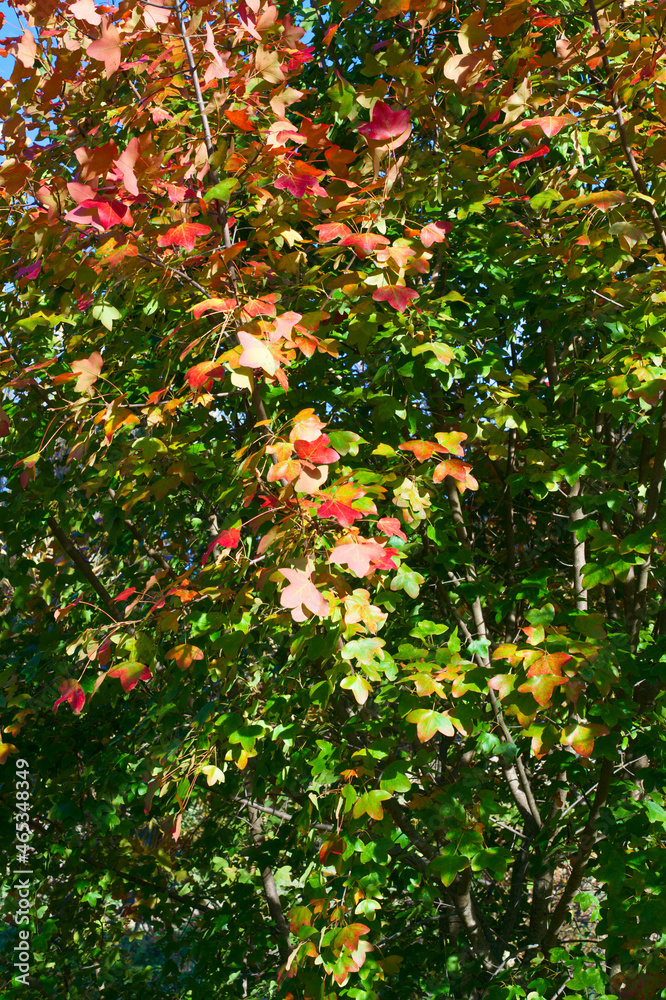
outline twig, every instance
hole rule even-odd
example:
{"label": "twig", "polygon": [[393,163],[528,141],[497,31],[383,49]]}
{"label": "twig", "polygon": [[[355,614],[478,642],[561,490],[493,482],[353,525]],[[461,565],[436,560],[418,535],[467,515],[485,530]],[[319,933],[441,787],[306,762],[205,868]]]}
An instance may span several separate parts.
{"label": "twig", "polygon": [[90,584],[102,601],[109,615],[117,622],[122,621],[123,617],[109,592],[99,579],[88,561],[65,533],[53,517],[49,514],[47,521],[52,533],[64,551],[70,558],[80,572]]}

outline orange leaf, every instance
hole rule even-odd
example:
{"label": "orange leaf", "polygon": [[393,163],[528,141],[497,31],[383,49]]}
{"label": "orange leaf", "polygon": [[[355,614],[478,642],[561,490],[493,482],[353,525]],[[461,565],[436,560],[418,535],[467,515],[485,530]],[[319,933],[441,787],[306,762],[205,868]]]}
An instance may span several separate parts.
{"label": "orange leaf", "polygon": [[173,659],[178,667],[182,670],[188,669],[194,661],[201,661],[204,657],[204,653],[199,647],[188,644],[181,644],[171,649],[166,655],[166,659]]}
{"label": "orange leaf", "polygon": [[211,231],[209,226],[197,223],[191,223],[185,222],[171,228],[157,239],[158,246],[163,247],[179,246],[189,251],[194,249],[197,236],[207,235]]}

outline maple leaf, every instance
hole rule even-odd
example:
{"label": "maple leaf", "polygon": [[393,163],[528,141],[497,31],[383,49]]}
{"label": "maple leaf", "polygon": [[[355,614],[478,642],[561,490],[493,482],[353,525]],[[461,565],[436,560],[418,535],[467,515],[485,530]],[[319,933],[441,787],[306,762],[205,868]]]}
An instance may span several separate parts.
{"label": "maple leaf", "polygon": [[376,289],[373,293],[372,298],[376,301],[387,301],[393,308],[402,313],[407,309],[412,301],[420,297],[416,291],[403,285],[388,285]]}
{"label": "maple leaf", "polygon": [[342,239],[346,236],[352,235],[352,231],[346,224],[339,222],[332,222],[318,225],[314,227],[318,234],[319,242],[326,243]]}
{"label": "maple leaf", "polygon": [[436,439],[446,452],[462,457],[465,453],[460,443],[468,438],[468,434],[460,432],[438,432],[434,435]]}
{"label": "maple leaf", "polygon": [[204,653],[199,647],[189,644],[182,644],[173,648],[166,653],[166,659],[172,659],[181,670],[189,669],[193,662],[200,661],[204,658]]}
{"label": "maple leaf", "polygon": [[374,106],[371,113],[371,122],[360,127],[358,131],[365,138],[369,145],[386,148],[388,150],[396,149],[406,142],[412,130],[408,109],[392,108],[384,102],[377,102]]}
{"label": "maple leaf", "polygon": [[378,821],[383,820],[384,813],[382,802],[392,798],[392,795],[388,791],[380,789],[375,789],[360,796],[353,806],[353,815],[355,819],[365,814]]}
{"label": "maple leaf", "polygon": [[407,537],[403,530],[402,531],[401,523],[397,518],[391,517],[385,517],[377,520],[377,529],[381,532],[389,537],[395,536],[401,538],[402,541],[407,541]]}
{"label": "maple leaf", "polygon": [[348,505],[336,500],[328,500],[318,508],[316,513],[319,518],[331,518],[337,520],[342,527],[348,528],[352,526],[356,519],[362,519],[364,514]]}
{"label": "maple leaf", "polygon": [[210,24],[206,23],[206,42],[203,49],[214,57],[206,70],[203,83],[208,84],[211,80],[220,79],[227,79],[229,76],[229,70],[227,64],[231,54],[230,52],[225,52],[222,56],[218,51],[216,47],[213,33]]}
{"label": "maple leaf", "polygon": [[561,676],[561,667],[573,658],[570,655],[563,652],[556,653],[546,653],[530,665],[527,675],[529,677],[548,675],[554,675]]}
{"label": "maple leaf", "polygon": [[21,64],[25,68],[31,68],[34,64],[37,50],[35,38],[31,31],[25,28],[21,39],[17,42],[12,44],[9,48],[10,51]]}
{"label": "maple leaf", "polygon": [[527,120],[523,120],[512,127],[511,131],[524,130],[534,131],[539,130],[545,135],[550,138],[558,134],[566,125],[575,123],[577,119],[574,115],[570,114],[555,116],[545,116]]}
{"label": "maple leaf", "polygon": [[285,568],[280,568],[279,573],[289,581],[289,585],[283,589],[280,595],[280,603],[282,607],[290,609],[293,620],[300,623],[306,621],[308,616],[303,609],[307,610],[321,618],[327,617],[329,610],[328,602],[312,582],[311,574],[301,570]]}
{"label": "maple leaf", "polygon": [[533,677],[518,687],[518,691],[522,693],[530,693],[541,707],[545,707],[550,703],[555,687],[560,685],[566,683],[567,679],[557,675],[550,674]]}
{"label": "maple leaf", "polygon": [[239,331],[237,335],[243,350],[239,359],[239,364],[244,367],[255,368],[260,368],[270,375],[275,375],[279,365],[269,349],[263,342],[245,331]]}
{"label": "maple leaf", "polygon": [[[356,951],[359,944],[360,936],[370,933],[370,927],[364,924],[358,923],[353,923],[340,929],[335,936],[333,947],[336,949],[345,948],[351,952]],[[389,798],[392,796],[388,795],[381,798]]]}
{"label": "maple leaf", "polygon": [[535,158],[541,157],[547,154],[550,150],[549,144],[542,144],[534,150],[523,155],[510,162],[509,167],[514,168],[520,164],[530,161]]}
{"label": "maple leaf", "polygon": [[192,312],[193,318],[197,320],[207,313],[212,312],[230,312],[234,310],[238,304],[234,298],[210,298],[199,303],[192,308]]}
{"label": "maple leaf", "polygon": [[376,247],[387,245],[391,242],[387,238],[379,234],[367,233],[350,233],[343,237],[340,243],[341,246],[352,246],[356,255],[361,259],[365,259]]}
{"label": "maple leaf", "polygon": [[315,177],[309,176],[302,176],[288,177],[284,176],[277,179],[274,183],[274,187],[278,190],[286,190],[297,198],[301,199],[307,194],[322,196],[326,196],[326,189],[321,186]]}
{"label": "maple leaf", "polygon": [[66,213],[65,221],[73,222],[78,225],[91,226],[101,232],[105,232],[119,225],[133,226],[134,221],[129,208],[122,202],[97,198],[82,200],[76,208]]}
{"label": "maple leaf", "polygon": [[151,679],[152,675],[148,666],[142,663],[136,661],[126,660],[108,670],[107,676],[119,678],[124,691],[129,692],[137,685],[140,680],[147,680]]}
{"label": "maple leaf", "polygon": [[247,109],[225,109],[223,113],[226,119],[244,132],[256,131],[257,125],[251,121]]}
{"label": "maple leaf", "polygon": [[77,0],[77,2],[70,4],[67,8],[70,14],[76,18],[84,21],[95,26],[99,26],[102,20],[101,16],[97,11],[94,0]]}
{"label": "maple leaf", "polygon": [[442,482],[447,476],[451,476],[455,480],[460,492],[463,492],[466,488],[474,491],[478,490],[478,481],[470,474],[472,466],[456,459],[450,459],[442,462],[437,465],[433,473],[433,481],[436,483]]}
{"label": "maple leaf", "polygon": [[236,528],[224,529],[208,546],[202,559],[202,567],[206,563],[214,548],[218,546],[222,548],[231,550],[236,548],[240,543],[241,536],[240,529]]}
{"label": "maple leaf", "polygon": [[79,682],[73,679],[67,679],[60,682],[60,696],[54,704],[53,708],[54,714],[61,703],[66,702],[70,705],[74,714],[80,714],[85,702],[85,694],[82,687]]}
{"label": "maple leaf", "polygon": [[416,440],[403,443],[399,445],[399,450],[412,452],[417,460],[423,462],[434,455],[432,454],[445,452],[446,449],[437,443],[421,440]]}
{"label": "maple leaf", "polygon": [[384,625],[388,616],[376,606],[370,603],[370,592],[362,588],[358,588],[350,595],[344,598],[345,610],[345,624],[363,623],[373,635]]}
{"label": "maple leaf", "polygon": [[452,223],[448,221],[439,221],[428,224],[420,230],[420,239],[423,245],[427,248],[431,247],[435,243],[441,243],[446,239],[446,235],[452,230]]}
{"label": "maple leaf", "polygon": [[387,548],[372,540],[363,540],[358,542],[340,544],[333,549],[330,555],[330,561],[338,565],[346,565],[359,577],[367,576],[372,571],[379,569],[396,569],[397,565],[392,558],[397,555],[397,549]]}
{"label": "maple leaf", "polygon": [[169,229],[166,233],[159,236],[157,240],[158,246],[163,247],[178,246],[188,251],[192,251],[195,246],[196,238],[210,233],[210,227],[204,224],[185,222]]}
{"label": "maple leaf", "polygon": [[140,157],[141,148],[138,137],[133,137],[129,142],[125,149],[115,161],[114,164],[115,172],[122,180],[126,189],[131,195],[138,196],[139,191],[134,168]]}
{"label": "maple leaf", "polygon": [[10,418],[4,409],[0,408],[0,437],[4,437],[8,435],[10,431]]}
{"label": "maple leaf", "polygon": [[407,721],[417,724],[417,736],[421,742],[425,742],[431,739],[437,731],[449,737],[454,736],[455,731],[452,723],[447,713],[441,713],[433,710],[421,709],[417,709],[410,712],[407,716]]}
{"label": "maple leaf", "polygon": [[596,724],[584,722],[573,722],[562,730],[560,742],[565,746],[571,746],[581,757],[590,758],[593,749],[595,738],[609,734],[609,728],[602,724]]}
{"label": "maple leaf", "polygon": [[77,392],[85,392],[93,386],[101,372],[103,365],[103,360],[101,356],[98,352],[94,352],[87,358],[79,359],[71,363],[72,372],[78,374],[78,377],[75,388]]}
{"label": "maple leaf", "polygon": [[6,743],[0,739],[0,764],[4,764],[6,761],[10,753],[18,753],[18,749],[14,744]]}
{"label": "maple leaf", "polygon": [[194,391],[205,387],[210,387],[213,378],[221,378],[226,375],[226,371],[224,367],[217,362],[210,360],[211,361],[202,362],[189,369],[186,374],[186,378],[190,386]]}
{"label": "maple leaf", "polygon": [[351,690],[357,703],[361,705],[365,704],[369,695],[372,690],[372,685],[363,677],[359,675],[349,675],[342,680],[340,686],[345,690]]}
{"label": "maple leaf", "polygon": [[329,464],[339,460],[340,456],[337,451],[329,447],[330,439],[326,434],[322,434],[314,440],[296,440],[294,446],[296,452],[300,459],[313,464]]}
{"label": "maple leaf", "polygon": [[500,701],[513,691],[516,679],[514,675],[506,674],[498,674],[488,680],[488,686],[493,690],[497,691]]}
{"label": "maple leaf", "polygon": [[87,56],[98,61],[104,62],[106,79],[109,79],[119,68],[121,59],[120,36],[114,25],[104,18],[102,22],[100,38],[90,42],[86,51]]}

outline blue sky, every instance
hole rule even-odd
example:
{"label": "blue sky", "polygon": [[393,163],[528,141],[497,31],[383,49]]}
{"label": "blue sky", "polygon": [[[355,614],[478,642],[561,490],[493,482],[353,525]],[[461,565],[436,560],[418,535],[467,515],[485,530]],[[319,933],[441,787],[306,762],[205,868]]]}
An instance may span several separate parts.
{"label": "blue sky", "polygon": [[[8,37],[14,37],[23,33],[16,12],[10,8],[6,0],[0,0],[0,11],[5,17],[5,22],[3,27],[0,31],[0,39]],[[11,74],[14,63],[14,58],[8,57],[0,57],[0,78],[7,79]]]}

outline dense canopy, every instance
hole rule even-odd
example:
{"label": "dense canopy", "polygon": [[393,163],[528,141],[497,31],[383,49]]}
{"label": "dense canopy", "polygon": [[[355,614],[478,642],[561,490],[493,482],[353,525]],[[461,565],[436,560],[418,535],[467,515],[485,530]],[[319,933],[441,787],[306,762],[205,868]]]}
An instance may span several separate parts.
{"label": "dense canopy", "polygon": [[[403,0],[120,2],[29,0],[9,5],[24,31],[6,44],[15,68],[0,91],[1,483],[0,747],[5,878],[0,991],[5,998],[372,1000],[654,998],[666,988],[665,782],[666,518],[662,489],[666,459],[666,174],[666,3]],[[29,971],[14,967],[13,948],[30,944]],[[30,909],[17,879],[21,865],[30,869]]]}

